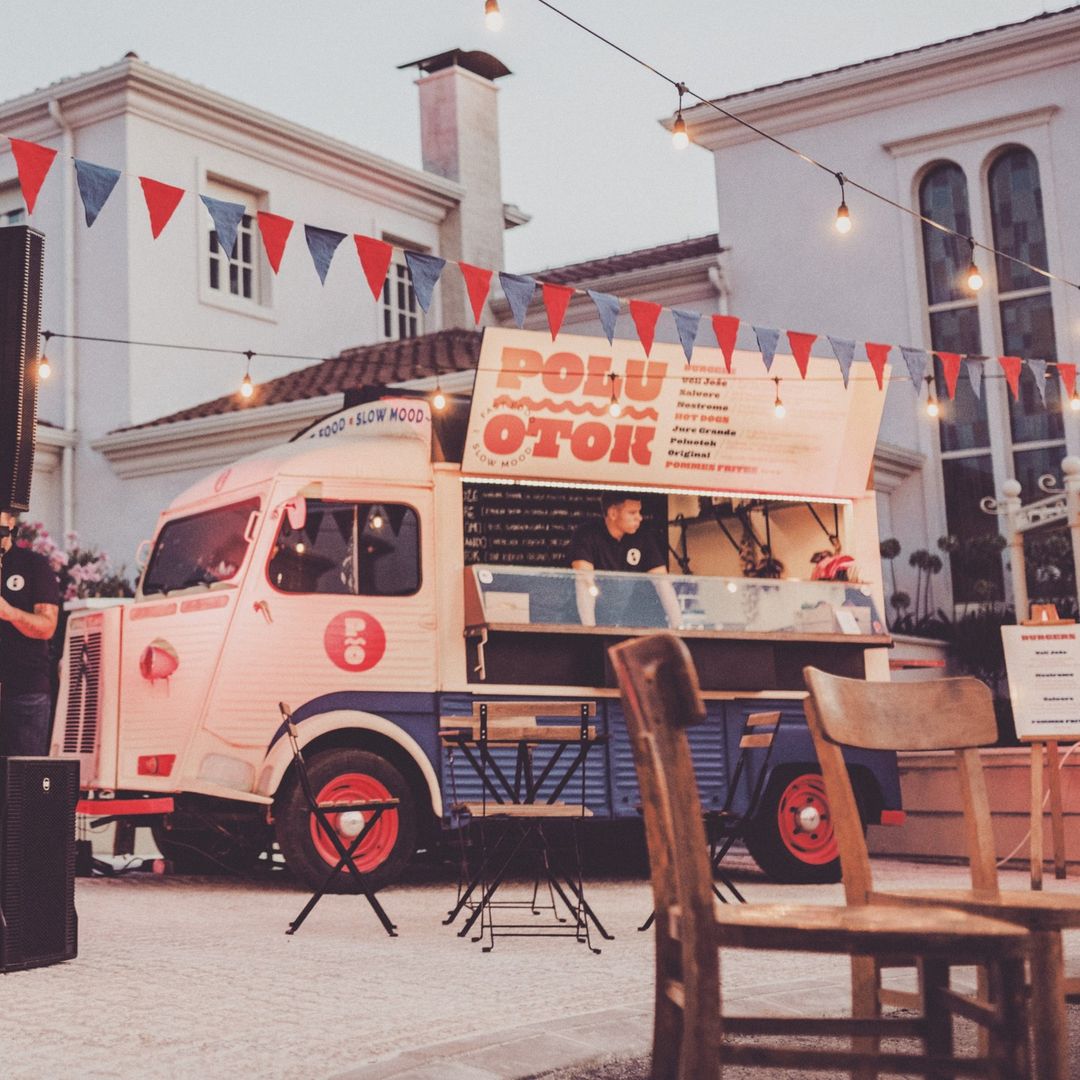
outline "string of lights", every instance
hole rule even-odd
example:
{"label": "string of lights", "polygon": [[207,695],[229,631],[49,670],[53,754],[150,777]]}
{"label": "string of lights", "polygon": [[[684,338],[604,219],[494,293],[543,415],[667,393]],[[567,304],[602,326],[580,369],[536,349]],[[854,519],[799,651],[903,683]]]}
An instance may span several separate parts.
{"label": "string of lights", "polygon": [[[673,144],[680,149],[689,145],[689,135],[683,114],[683,98],[688,97],[757,135],[804,162],[835,177],[841,188],[841,203],[836,215],[835,228],[842,234],[850,233],[853,223],[846,201],[845,185],[897,210],[942,233],[970,245],[970,260],[965,279],[971,291],[979,291],[985,280],[974,260],[977,249],[1022,267],[1051,281],[1080,290],[1080,283],[1071,280],[949,227],[859,181],[797,148],[771,133],[696,92],[680,80],[674,78],[563,10],[550,0],[534,0],[540,5],[672,86],[677,91],[679,103],[672,127]],[[494,30],[501,28],[502,18],[498,0],[485,0],[485,17],[488,28]]]}

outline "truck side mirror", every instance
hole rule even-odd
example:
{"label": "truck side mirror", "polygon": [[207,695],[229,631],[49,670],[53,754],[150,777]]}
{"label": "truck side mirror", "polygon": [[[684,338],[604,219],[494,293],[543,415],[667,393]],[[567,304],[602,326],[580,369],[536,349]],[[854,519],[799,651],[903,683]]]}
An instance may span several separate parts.
{"label": "truck side mirror", "polygon": [[305,496],[299,494],[285,503],[284,507],[290,529],[295,532],[301,531],[306,523],[307,509]]}
{"label": "truck side mirror", "polygon": [[135,555],[135,564],[140,571],[144,569],[148,563],[150,554],[152,541],[149,539],[143,539],[138,546]]}

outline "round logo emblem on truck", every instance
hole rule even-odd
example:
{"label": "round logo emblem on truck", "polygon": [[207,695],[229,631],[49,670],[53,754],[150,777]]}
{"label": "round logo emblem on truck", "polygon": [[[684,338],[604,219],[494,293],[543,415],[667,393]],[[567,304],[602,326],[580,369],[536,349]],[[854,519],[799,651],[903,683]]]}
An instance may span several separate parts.
{"label": "round logo emblem on truck", "polygon": [[385,631],[379,622],[369,614],[356,610],[340,613],[328,625],[324,634],[324,646],[327,654],[336,666],[351,673],[358,673],[372,668],[378,664],[384,655],[386,647]]}

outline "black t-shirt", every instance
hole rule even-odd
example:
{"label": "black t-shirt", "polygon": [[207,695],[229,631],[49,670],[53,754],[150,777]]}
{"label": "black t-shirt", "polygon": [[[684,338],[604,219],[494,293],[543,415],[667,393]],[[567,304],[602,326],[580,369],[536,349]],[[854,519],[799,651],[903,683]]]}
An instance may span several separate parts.
{"label": "black t-shirt", "polygon": [[643,526],[635,534],[625,534],[618,541],[612,536],[603,520],[594,519],[583,523],[574,533],[568,552],[570,562],[581,560],[589,562],[597,570],[606,571],[647,572],[658,567],[666,567],[666,559],[650,532]]}
{"label": "black t-shirt", "polygon": [[[7,620],[0,622],[0,686],[3,692],[13,694],[48,693],[50,689],[48,640],[26,637]],[[27,612],[33,612],[36,604],[60,605],[58,580],[45,557],[25,548],[14,546],[3,554],[2,569],[2,598],[13,606]]]}

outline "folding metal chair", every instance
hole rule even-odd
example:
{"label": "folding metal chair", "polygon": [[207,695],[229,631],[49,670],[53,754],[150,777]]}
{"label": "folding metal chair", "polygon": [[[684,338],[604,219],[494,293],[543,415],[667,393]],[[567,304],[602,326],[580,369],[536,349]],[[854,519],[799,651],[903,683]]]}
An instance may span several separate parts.
{"label": "folding metal chair", "polygon": [[[294,934],[329,888],[339,873],[346,869],[353,877],[359,891],[366,898],[389,936],[397,936],[396,929],[353,860],[353,856],[385,811],[399,805],[399,798],[343,802],[318,802],[313,791],[299,742],[297,729],[288,706],[283,702],[278,705],[285,723],[293,755],[295,771],[306,801],[319,827],[338,853],[338,861],[295,919],[290,923],[286,933]],[[362,812],[365,816],[363,827],[346,847],[341,837],[328,818],[329,813],[341,814],[348,812]]]}

